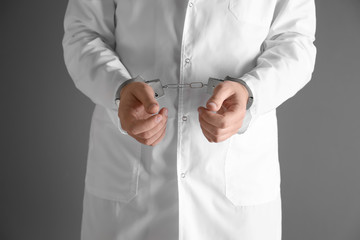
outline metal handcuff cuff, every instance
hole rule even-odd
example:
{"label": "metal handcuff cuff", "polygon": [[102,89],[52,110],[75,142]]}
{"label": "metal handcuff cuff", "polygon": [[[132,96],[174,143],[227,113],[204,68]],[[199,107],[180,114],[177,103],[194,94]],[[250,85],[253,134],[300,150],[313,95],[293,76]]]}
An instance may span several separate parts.
{"label": "metal handcuff cuff", "polygon": [[170,84],[162,85],[160,79],[156,79],[147,81],[145,81],[140,75],[135,78],[129,80],[125,82],[120,86],[116,96],[115,102],[118,107],[120,100],[119,93],[121,88],[128,84],[132,82],[143,82],[149,85],[154,91],[155,98],[157,99],[165,95],[164,89],[169,88],[169,89],[174,88],[200,88],[207,87],[207,93],[211,95],[213,94],[213,91],[217,85],[226,80],[233,81],[237,82],[241,84],[247,89],[249,96],[247,103],[246,109],[249,109],[253,102],[253,95],[251,90],[246,83],[246,82],[240,79],[227,76],[224,80],[210,77],[207,84],[200,82],[196,82],[180,84]]}

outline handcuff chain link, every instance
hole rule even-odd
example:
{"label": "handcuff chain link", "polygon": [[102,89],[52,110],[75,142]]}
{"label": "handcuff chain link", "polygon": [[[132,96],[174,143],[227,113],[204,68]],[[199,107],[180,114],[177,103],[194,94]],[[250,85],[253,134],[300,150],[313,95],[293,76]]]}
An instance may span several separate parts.
{"label": "handcuff chain link", "polygon": [[201,82],[191,82],[193,83],[181,84],[168,84],[163,86],[163,88],[187,88],[185,87],[194,88],[202,88],[207,86],[208,85]]}

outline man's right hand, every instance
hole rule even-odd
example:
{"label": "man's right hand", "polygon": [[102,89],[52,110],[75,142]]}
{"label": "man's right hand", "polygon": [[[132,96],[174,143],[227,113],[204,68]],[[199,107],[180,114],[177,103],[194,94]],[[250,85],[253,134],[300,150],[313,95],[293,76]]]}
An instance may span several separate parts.
{"label": "man's right hand", "polygon": [[154,146],[160,142],[165,135],[166,125],[168,117],[168,109],[162,108],[159,112],[159,106],[155,98],[153,89],[145,83],[141,82],[132,82],[122,88],[120,94],[120,103],[118,111],[118,115],[120,120],[121,126],[128,134],[139,142],[146,145]]}

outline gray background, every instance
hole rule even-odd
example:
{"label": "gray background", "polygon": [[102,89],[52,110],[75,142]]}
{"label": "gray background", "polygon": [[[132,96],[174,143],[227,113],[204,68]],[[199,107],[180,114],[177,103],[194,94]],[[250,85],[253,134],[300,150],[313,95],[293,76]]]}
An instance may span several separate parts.
{"label": "gray background", "polygon": [[[2,1],[0,9],[1,83],[0,92],[1,100],[0,239],[55,240],[79,240],[89,127],[93,104],[75,88],[64,67],[61,42],[63,32],[62,23],[67,0]],[[360,67],[360,0],[317,0],[318,23],[317,40],[318,53],[317,64],[313,79],[299,94],[282,105],[278,110],[279,122],[280,156],[282,172],[283,214],[283,240],[360,240],[360,93],[359,71]]]}

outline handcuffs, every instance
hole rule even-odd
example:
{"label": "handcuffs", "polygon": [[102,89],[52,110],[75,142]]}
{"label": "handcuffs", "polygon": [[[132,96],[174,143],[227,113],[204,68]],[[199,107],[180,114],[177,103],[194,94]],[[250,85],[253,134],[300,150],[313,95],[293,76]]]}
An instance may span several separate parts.
{"label": "handcuffs", "polygon": [[253,102],[253,95],[251,90],[246,83],[246,82],[240,79],[227,76],[224,80],[210,77],[207,84],[200,82],[195,82],[180,84],[170,84],[162,85],[160,79],[157,79],[145,81],[140,75],[132,79],[125,81],[119,88],[116,94],[115,104],[119,106],[120,97],[119,96],[120,90],[126,85],[132,82],[143,82],[149,85],[154,91],[154,97],[157,99],[165,95],[164,89],[183,88],[201,88],[206,87],[208,94],[212,95],[214,90],[217,85],[226,80],[238,82],[244,86],[247,89],[249,96],[247,103],[246,109],[250,108]]}

